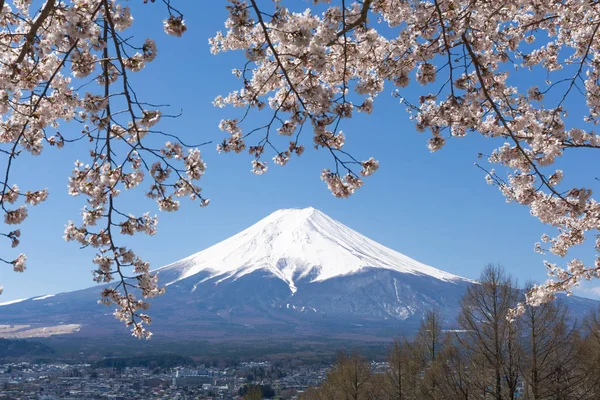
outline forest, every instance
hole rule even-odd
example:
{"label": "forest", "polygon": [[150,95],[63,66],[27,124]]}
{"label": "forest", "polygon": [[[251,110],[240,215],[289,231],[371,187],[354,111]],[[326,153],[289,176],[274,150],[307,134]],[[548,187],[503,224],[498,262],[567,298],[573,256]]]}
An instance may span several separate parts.
{"label": "forest", "polygon": [[389,366],[385,372],[374,373],[370,361],[358,353],[341,354],[321,385],[307,390],[300,398],[304,400],[364,399],[375,400],[409,400],[413,399],[446,400],[468,400],[483,399],[506,400],[520,399],[545,400],[600,399],[600,312],[592,312],[580,321],[570,319],[568,307],[560,301],[551,302],[535,307],[527,306],[523,314],[513,319],[507,317],[523,295],[523,289],[516,289],[516,283],[500,266],[488,265],[482,273],[478,284],[472,285],[464,295],[455,329],[444,329],[447,324],[436,310],[429,310],[423,319],[418,332],[413,339],[399,338],[391,346],[387,359]]}

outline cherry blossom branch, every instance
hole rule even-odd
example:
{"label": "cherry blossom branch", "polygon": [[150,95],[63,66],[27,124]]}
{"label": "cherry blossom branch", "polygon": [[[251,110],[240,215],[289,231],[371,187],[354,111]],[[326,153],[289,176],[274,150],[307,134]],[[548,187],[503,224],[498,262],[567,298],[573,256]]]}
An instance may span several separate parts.
{"label": "cherry blossom branch", "polygon": [[481,71],[482,67],[477,56],[474,52],[467,39],[465,34],[463,33],[462,37],[467,50],[475,67],[476,73],[484,95],[490,106],[495,112],[502,124],[508,137],[510,137],[522,156],[535,172],[535,173],[543,183],[554,195],[563,200],[570,206],[572,205],[563,198],[561,194],[556,191],[545,176],[539,169],[521,145],[521,142],[514,135],[502,113],[491,96],[487,87]]}
{"label": "cherry blossom branch", "polygon": [[17,65],[21,63],[24,60],[26,53],[30,51],[31,47],[39,29],[45,21],[50,15],[54,8],[55,4],[55,0],[46,0],[46,3],[43,8],[40,14],[31,26],[25,37],[24,43],[18,56],[14,62]]}
{"label": "cherry blossom branch", "polygon": [[[303,66],[302,57],[291,52],[279,52],[271,38],[271,32],[286,32],[283,30],[268,26],[263,17],[263,13],[255,1],[251,1],[250,6],[255,12],[257,19],[256,27],[262,33],[260,43],[256,48],[266,47],[266,51],[273,56],[273,62],[277,67],[274,71],[269,67],[269,77],[260,83],[261,87],[252,91],[252,99],[243,100],[246,104],[246,112],[241,121],[233,120],[222,121],[221,128],[233,135],[218,146],[219,151],[231,151],[240,152],[246,148],[243,139],[258,130],[266,129],[266,136],[255,146],[250,147],[249,152],[255,156],[253,162],[253,171],[258,174],[266,173],[267,167],[260,159],[266,144],[274,149],[277,155],[273,158],[276,164],[285,165],[293,152],[299,155],[303,152],[303,147],[298,145],[298,135],[285,152],[279,152],[269,138],[270,129],[275,121],[279,121],[281,125],[277,132],[285,136],[291,135],[298,125],[303,126],[305,119],[309,119],[315,129],[315,146],[327,148],[332,155],[336,166],[336,171],[332,173],[328,170],[324,170],[322,176],[334,194],[339,197],[346,197],[362,185],[362,181],[350,167],[351,163],[363,166],[362,175],[367,176],[379,166],[373,159],[360,163],[350,156],[349,161],[341,159],[337,153],[348,156],[348,152],[340,152],[346,137],[337,129],[342,117],[349,116],[353,105],[347,104],[345,97],[346,86],[341,87],[341,103],[334,99],[336,106],[331,115],[327,112],[312,113],[319,105],[305,101],[306,94],[318,84],[313,82],[314,78],[311,74],[304,74],[300,68]],[[273,118],[266,125],[252,130],[242,138],[239,123],[244,120],[251,107],[261,107],[262,103],[258,98],[266,86],[279,81],[273,75],[278,69],[281,73],[281,85],[280,92],[284,97],[271,106],[274,110]],[[237,1],[231,1],[235,4],[229,8],[232,15],[236,18],[247,15],[247,8]],[[290,112],[292,117],[291,121],[283,121],[277,116],[280,111]],[[292,92],[299,109],[287,103],[288,97]],[[343,179],[339,173],[340,165],[349,172]],[[345,20],[345,7],[343,7],[342,30],[348,25]],[[254,26],[254,22],[242,21],[241,26]],[[220,106],[226,100],[220,97],[214,102]],[[248,63],[242,72],[238,73],[245,79]],[[365,16],[370,3],[366,3]],[[342,53],[346,52],[346,46],[342,46]],[[327,126],[332,126],[333,130],[329,131]],[[295,58],[300,62],[291,62]],[[286,58],[286,62],[282,59],[283,54]],[[342,70],[342,77],[347,73]],[[306,90],[298,89],[305,86]],[[347,58],[343,53],[341,58]],[[251,50],[256,47],[250,46]]]}
{"label": "cherry blossom branch", "polygon": [[[133,22],[129,8],[117,1],[93,0],[75,5],[52,0],[45,3],[32,24],[28,17],[31,6],[28,2],[16,2],[8,8],[10,15],[3,15],[0,21],[5,32],[15,27],[22,35],[0,35],[0,41],[9,57],[17,61],[10,64],[0,64],[0,79],[8,83],[5,90],[0,90],[0,110],[6,117],[0,125],[0,139],[10,150],[0,149],[7,157],[6,177],[1,184],[0,206],[5,210],[5,224],[19,224],[28,216],[25,204],[14,210],[5,207],[22,198],[26,204],[37,205],[47,197],[46,190],[21,192],[18,186],[8,184],[14,161],[23,148],[34,154],[40,154],[43,142],[58,148],[86,137],[90,142],[90,164],[77,161],[69,182],[69,194],[86,195],[86,204],[81,212],[82,224],[69,223],[65,230],[65,240],[78,242],[81,248],[96,248],[94,280],[100,283],[118,282],[114,288],[107,287],[102,291],[101,303],[116,305],[115,315],[131,327],[135,336],[148,339],[151,334],[144,327],[151,322],[150,317],[141,312],[149,307],[148,301],[136,299],[138,295],[146,299],[162,294],[165,290],[158,287],[157,275],[151,272],[149,263],[141,260],[132,250],[117,245],[117,229],[125,236],[140,232],[151,235],[156,232],[157,218],[149,215],[134,216],[117,210],[116,202],[121,190],[132,190],[144,181],[144,171],[150,175],[151,182],[149,194],[156,199],[160,210],[174,211],[179,208],[178,197],[188,197],[206,206],[209,200],[201,196],[201,189],[194,183],[204,174],[205,166],[198,149],[190,147],[176,135],[152,128],[162,117],[175,119],[177,115],[162,114],[157,105],[139,101],[128,80],[127,71],[136,72],[157,57],[156,44],[147,38],[141,46],[134,46],[132,37],[120,36]],[[181,36],[186,29],[182,14],[165,0],[169,16],[163,25],[167,34]],[[62,121],[74,120],[84,124],[81,134],[73,138],[64,138],[59,132],[51,133]],[[144,144],[144,136],[170,137],[162,148],[153,149]],[[26,256],[22,254],[11,263],[16,271],[24,271]],[[20,230],[1,235],[10,239],[13,247],[19,242]],[[94,73],[98,66],[102,72],[86,83],[78,84]],[[121,80],[124,90],[113,90],[112,85]],[[95,82],[99,84],[102,94],[96,94],[91,86]],[[95,228],[103,218],[106,223],[105,228]],[[11,43],[19,43],[13,50]]]}
{"label": "cherry blossom branch", "polygon": [[[354,29],[366,23],[368,15],[372,0],[364,0],[361,11],[359,16],[356,20],[349,24],[345,24],[345,14],[343,20],[344,25],[342,30],[337,33],[335,40],[330,41],[327,45],[331,46],[336,43],[339,38],[345,35]],[[345,10],[345,4],[342,4],[342,10]],[[348,45],[345,41],[344,46]]]}

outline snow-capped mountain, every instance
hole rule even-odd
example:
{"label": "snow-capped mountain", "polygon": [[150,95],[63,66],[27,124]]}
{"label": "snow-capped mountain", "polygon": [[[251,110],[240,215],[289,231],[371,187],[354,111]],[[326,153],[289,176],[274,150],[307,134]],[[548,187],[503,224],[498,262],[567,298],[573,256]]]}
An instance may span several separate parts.
{"label": "snow-capped mountain", "polygon": [[449,282],[465,281],[465,279],[423,264],[404,255],[379,244],[329,217],[318,210],[310,207],[302,209],[286,209],[278,210],[247,229],[207,249],[160,269],[160,274],[181,280],[205,271],[208,275],[204,280],[216,278],[215,284],[231,279],[237,279],[260,270],[267,271],[287,284],[292,294],[298,290],[296,281],[307,279],[311,282],[320,282],[330,279],[354,274],[361,271],[365,268],[374,267],[401,273],[429,277]]}
{"label": "snow-capped mountain", "polygon": [[[472,281],[423,264],[373,241],[313,208],[279,210],[239,233],[207,249],[158,270],[160,282],[167,285],[167,294],[153,300],[150,312],[154,320],[152,329],[156,336],[215,340],[314,337],[338,337],[362,339],[376,337],[392,338],[402,332],[408,333],[416,329],[426,311],[433,308],[439,309],[449,326],[453,324],[458,311],[460,298]],[[25,326],[21,332],[43,328],[43,332],[67,332],[81,336],[107,335],[125,330],[112,316],[112,311],[97,304],[100,288],[96,286],[85,290],[35,298],[0,306],[0,322]],[[596,302],[579,299],[582,309],[596,307]]]}

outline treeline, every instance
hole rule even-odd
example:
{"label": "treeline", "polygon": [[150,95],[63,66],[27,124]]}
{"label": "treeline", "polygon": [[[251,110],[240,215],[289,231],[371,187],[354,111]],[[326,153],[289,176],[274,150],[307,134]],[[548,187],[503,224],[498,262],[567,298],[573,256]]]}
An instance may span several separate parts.
{"label": "treeline", "polygon": [[522,299],[523,293],[501,267],[490,265],[481,274],[480,284],[469,287],[461,302],[461,308],[457,322],[458,330],[442,331],[440,316],[435,310],[427,313],[414,340],[398,339],[391,347],[388,358],[389,367],[383,372],[376,372],[366,359],[356,354],[340,356],[320,387],[309,389],[300,397],[304,400],[362,399],[369,400],[476,400],[481,399],[504,400],[522,399],[535,400],[580,400],[600,398],[600,318],[598,312],[591,313],[582,321],[570,321],[567,307],[559,302],[553,302],[537,307],[527,307],[524,316],[512,322],[507,321],[508,311]]}

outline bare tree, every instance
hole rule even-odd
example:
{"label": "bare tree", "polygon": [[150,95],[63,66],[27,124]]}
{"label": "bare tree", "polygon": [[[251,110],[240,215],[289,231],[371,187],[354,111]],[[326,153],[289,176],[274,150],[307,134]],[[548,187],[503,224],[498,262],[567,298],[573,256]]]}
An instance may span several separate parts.
{"label": "bare tree", "polygon": [[581,337],[578,337],[579,366],[584,374],[584,379],[581,390],[581,399],[596,399],[600,392],[600,310],[594,310],[588,314],[582,323],[582,328]]}
{"label": "bare tree", "polygon": [[580,398],[581,392],[582,375],[576,365],[578,354],[576,347],[576,327],[574,323],[568,321],[568,308],[561,302],[542,304],[538,307],[527,307],[522,319],[523,335],[523,355],[521,359],[521,370],[524,383],[524,394],[526,399],[534,400]]}
{"label": "bare tree", "polygon": [[440,351],[441,351],[444,338],[441,325],[441,317],[438,310],[428,310],[425,315],[415,339],[415,347],[422,365],[423,373],[423,378],[420,385],[420,396],[424,399],[442,399],[445,395],[439,391],[439,369],[436,364]]}
{"label": "bare tree", "polygon": [[440,391],[445,394],[444,400],[468,400],[482,398],[477,396],[477,392],[473,383],[476,378],[477,374],[473,361],[465,350],[458,345],[458,341],[455,335],[447,335],[443,348],[436,363],[436,367],[440,378],[439,382],[440,386]]}
{"label": "bare tree", "polygon": [[518,379],[518,353],[519,323],[509,323],[507,317],[510,309],[516,306],[518,293],[513,280],[507,275],[502,267],[489,264],[481,275],[478,283],[469,287],[461,301],[461,310],[458,320],[459,325],[465,332],[458,337],[461,345],[476,357],[479,356],[484,363],[484,369],[490,371],[489,377],[476,383],[485,395],[490,394],[495,400],[514,399],[516,394]]}
{"label": "bare tree", "polygon": [[417,356],[414,346],[409,343],[404,339],[397,339],[392,346],[388,357],[389,369],[386,375],[387,379],[386,389],[390,400],[408,400],[417,399],[418,379],[421,369],[421,363]]}
{"label": "bare tree", "polygon": [[355,353],[348,356],[342,353],[338,357],[336,364],[328,374],[325,380],[319,388],[309,390],[302,399],[345,400],[376,400],[372,393],[381,393],[379,389],[373,386],[373,376],[370,365],[364,358]]}
{"label": "bare tree", "polygon": [[433,363],[441,350],[443,340],[443,336],[441,318],[440,314],[438,310],[427,310],[416,335],[415,344],[420,347],[422,361],[425,365],[429,365]]}

